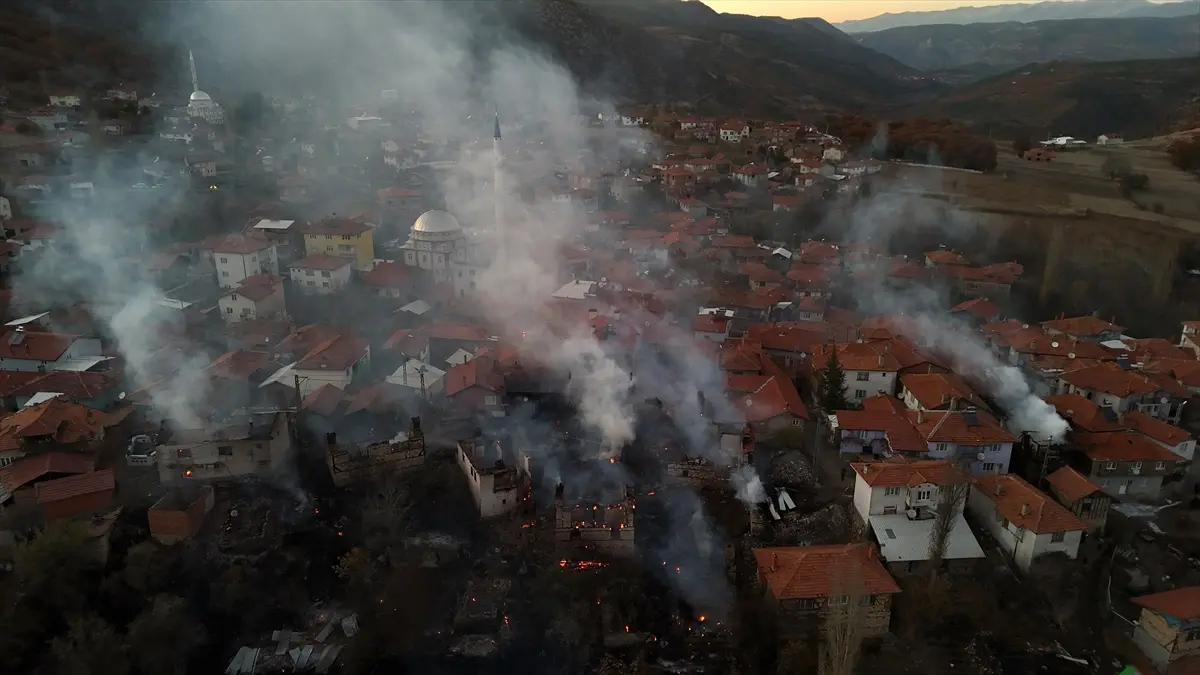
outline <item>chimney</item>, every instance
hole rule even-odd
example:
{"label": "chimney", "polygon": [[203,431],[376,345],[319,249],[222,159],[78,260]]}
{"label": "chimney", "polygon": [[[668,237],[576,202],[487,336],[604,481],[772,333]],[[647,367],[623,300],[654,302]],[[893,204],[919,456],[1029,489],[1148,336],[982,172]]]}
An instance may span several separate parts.
{"label": "chimney", "polygon": [[868,560],[876,560],[878,552],[874,546],[868,543],[866,544]]}
{"label": "chimney", "polygon": [[778,567],[778,556],[777,552],[772,552],[770,571],[774,572]]}
{"label": "chimney", "polygon": [[1028,516],[1030,511],[1029,504],[1025,503],[1027,504],[1022,504],[1021,508],[1021,512],[1020,512],[1022,516]]}
{"label": "chimney", "polygon": [[995,496],[999,497],[1003,495],[1003,483],[997,482],[995,489]]}
{"label": "chimney", "polygon": [[882,368],[884,364],[884,356],[885,355],[881,354],[878,357],[877,361],[878,363],[878,367]]}
{"label": "chimney", "polygon": [[919,408],[917,411],[917,424],[922,424],[923,422],[923,416],[924,410]]}
{"label": "chimney", "polygon": [[884,345],[884,352],[885,354],[890,353],[890,342],[885,342]]}
{"label": "chimney", "polygon": [[969,414],[973,414],[977,413],[977,411],[976,407],[972,405],[968,405],[965,410],[965,412]]}
{"label": "chimney", "polygon": [[621,309],[617,308],[613,310],[613,318],[618,321],[621,317]]}
{"label": "chimney", "polygon": [[949,411],[953,411],[957,410],[958,406],[958,401],[957,397],[949,397]]}
{"label": "chimney", "polygon": [[1127,354],[1121,354],[1117,356],[1116,362],[1119,367],[1123,370],[1129,370],[1130,366],[1129,358]]}
{"label": "chimney", "polygon": [[414,434],[421,434],[421,427],[420,416],[410,418],[411,425],[411,429]]}
{"label": "chimney", "polygon": [[326,444],[329,451],[334,451],[337,447],[337,434],[333,432],[330,432],[325,435]]}

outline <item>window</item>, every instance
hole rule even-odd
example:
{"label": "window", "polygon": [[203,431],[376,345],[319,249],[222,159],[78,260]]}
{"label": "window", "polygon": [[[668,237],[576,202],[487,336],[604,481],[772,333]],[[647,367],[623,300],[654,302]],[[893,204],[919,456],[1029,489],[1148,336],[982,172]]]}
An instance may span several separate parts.
{"label": "window", "polygon": [[320,275],[324,278],[331,278],[331,273],[328,271],[322,271]]}
{"label": "window", "polygon": [[949,443],[937,443],[934,449],[938,452],[947,452],[949,449]]}
{"label": "window", "polygon": [[227,307],[226,309],[226,313],[229,314],[233,314],[234,312],[234,308],[230,307]]}
{"label": "window", "polygon": [[864,390],[855,390],[855,398],[861,399],[866,398],[867,394],[868,393]]}
{"label": "window", "polygon": [[219,456],[233,456],[233,446],[218,446],[218,452]]}
{"label": "window", "polygon": [[896,496],[900,494],[900,487],[885,487],[885,496]]}
{"label": "window", "polygon": [[858,372],[856,376],[857,381],[868,381],[870,376],[869,372]]}
{"label": "window", "polygon": [[221,274],[222,277],[229,277],[230,275],[228,271],[222,271]]}
{"label": "window", "polygon": [[883,511],[883,515],[893,515],[897,514],[897,506],[885,506]]}
{"label": "window", "polygon": [[1134,473],[1140,472],[1142,468],[1142,462],[1133,462],[1130,470]]}
{"label": "window", "polygon": [[1195,628],[1188,631],[1185,639],[1188,641],[1200,640],[1200,628]]}
{"label": "window", "polygon": [[926,501],[932,499],[932,490],[927,489],[923,490],[918,490],[915,498],[919,501]]}
{"label": "window", "polygon": [[1116,469],[1116,463],[1114,462],[1108,462],[1104,464],[1103,469],[1111,471]]}
{"label": "window", "polygon": [[13,459],[9,457],[0,457],[0,467],[4,467],[8,466],[13,463]]}
{"label": "window", "polygon": [[331,288],[331,283],[327,281],[326,281],[322,283],[322,286],[325,288]]}
{"label": "window", "polygon": [[1051,540],[1052,543],[1062,543],[1065,539],[1065,532],[1056,532],[1052,533]]}
{"label": "window", "polygon": [[802,425],[802,420],[800,419],[795,419],[791,420],[791,426],[796,427],[801,427]]}
{"label": "window", "polygon": [[798,609],[810,609],[814,608],[815,604],[814,600],[811,598],[801,598],[796,601],[796,605]]}
{"label": "window", "polygon": [[982,470],[985,472],[995,472],[997,465],[996,463],[984,463],[982,466]]}
{"label": "window", "polygon": [[1166,462],[1160,461],[1156,462],[1155,469],[1160,471],[1166,469]]}
{"label": "window", "polygon": [[228,258],[226,257],[220,257],[219,259],[220,263],[228,263]]}
{"label": "window", "polygon": [[348,241],[352,239],[353,238],[349,235],[342,235],[342,240]]}
{"label": "window", "polygon": [[840,596],[833,596],[828,599],[828,604],[832,606],[839,606],[848,604],[849,600],[849,596],[842,595]]}

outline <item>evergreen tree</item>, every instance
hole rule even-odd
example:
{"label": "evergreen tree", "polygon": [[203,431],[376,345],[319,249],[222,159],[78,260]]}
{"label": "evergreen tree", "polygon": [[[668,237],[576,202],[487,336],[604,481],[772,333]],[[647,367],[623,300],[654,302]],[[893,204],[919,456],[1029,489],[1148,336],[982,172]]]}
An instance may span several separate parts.
{"label": "evergreen tree", "polygon": [[834,345],[829,345],[830,358],[820,372],[817,395],[819,407],[827,414],[831,414],[835,411],[849,408],[844,373],[840,365]]}

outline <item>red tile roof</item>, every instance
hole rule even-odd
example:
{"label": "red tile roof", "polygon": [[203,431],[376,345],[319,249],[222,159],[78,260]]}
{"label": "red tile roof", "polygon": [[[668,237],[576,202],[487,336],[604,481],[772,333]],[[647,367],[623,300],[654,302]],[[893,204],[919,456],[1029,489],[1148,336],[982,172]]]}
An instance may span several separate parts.
{"label": "red tile roof", "polygon": [[263,238],[237,234],[233,234],[225,237],[213,247],[213,252],[217,254],[231,254],[246,255],[258,252],[271,247],[273,243]]}
{"label": "red tile roof", "polygon": [[1143,413],[1134,411],[1126,414],[1124,418],[1125,423],[1133,430],[1149,438],[1169,446],[1176,446],[1190,439],[1190,435],[1186,430],[1163,421],[1157,419]]}
{"label": "red tile roof", "polygon": [[282,290],[283,278],[279,276],[265,275],[254,275],[244,279],[233,292],[255,302],[260,302],[272,296]]}
{"label": "red tile roof", "polygon": [[352,335],[340,334],[315,346],[296,362],[294,368],[298,370],[344,370],[350,368],[368,353],[368,341]]}
{"label": "red tile roof", "polygon": [[11,493],[47,474],[79,474],[93,471],[95,467],[95,458],[89,455],[56,451],[51,451],[25,457],[0,470],[0,485]]}
{"label": "red tile roof", "polygon": [[[904,367],[892,351],[890,342],[855,342],[834,345],[840,366],[845,371],[864,371],[897,372]],[[823,368],[829,362],[831,354],[830,345],[821,345],[813,352],[813,368]]]}
{"label": "red tile roof", "polygon": [[893,461],[852,463],[851,467],[866,484],[872,487],[888,487],[915,486],[924,484],[945,485],[955,485],[967,483],[969,479],[954,467],[952,463],[946,460]]}
{"label": "red tile roof", "polygon": [[1068,466],[1064,466],[1048,475],[1046,479],[1064,501],[1071,503],[1100,491],[1100,488],[1074,469]]}
{"label": "red tile roof", "polygon": [[345,392],[332,384],[325,384],[311,392],[304,398],[301,404],[301,408],[328,417],[333,417],[345,399]]}
{"label": "red tile roof", "polygon": [[83,495],[106,491],[115,490],[115,476],[112,468],[103,470],[87,473],[42,482],[35,485],[35,496],[37,504],[44,504],[64,500]]}
{"label": "red tile roof", "polygon": [[1087,530],[1087,524],[1049,497],[1015,474],[1003,474],[976,477],[972,479],[976,490],[994,503],[998,512],[1010,522],[1038,534],[1045,534]]}
{"label": "red tile roof", "polygon": [[746,391],[744,396],[731,402],[745,417],[747,422],[756,423],[765,422],[781,415],[789,415],[802,419],[808,419],[808,412],[793,383],[774,362],[767,358],[763,360],[764,380],[752,390]]}
{"label": "red tile roof", "polygon": [[752,281],[756,283],[781,283],[784,279],[783,275],[760,262],[745,262],[740,267],[740,273],[746,275]]}
{"label": "red tile roof", "polygon": [[989,320],[999,315],[1001,310],[998,304],[986,298],[975,298],[959,304],[951,308],[951,313],[966,313],[971,315],[980,320]]}
{"label": "red tile roof", "polygon": [[1106,332],[1121,332],[1123,327],[1092,316],[1082,316],[1084,317],[1066,318],[1042,322],[1040,326],[1048,332],[1061,333],[1077,338],[1094,337]]}
{"label": "red tile roof", "polygon": [[942,250],[926,251],[925,256],[929,261],[935,265],[959,265],[964,266],[970,264],[968,260],[959,253],[949,250]]}
{"label": "red tile roof", "polygon": [[22,385],[10,389],[5,395],[20,396],[31,396],[40,392],[52,392],[61,394],[69,399],[89,399],[101,396],[117,384],[117,377],[114,373],[104,372],[52,371],[48,373],[34,373],[35,377]]}
{"label": "red tile roof", "polygon": [[47,438],[59,443],[67,444],[99,438],[102,434],[105,420],[103,413],[92,408],[56,397],[0,418],[0,450],[16,449],[26,438]]}
{"label": "red tile roof", "polygon": [[408,268],[400,262],[379,262],[370,271],[363,273],[362,280],[365,285],[374,287],[391,288],[402,288],[408,283]]}
{"label": "red tile roof", "polygon": [[1158,614],[1171,617],[1181,621],[1189,621],[1200,617],[1200,586],[1189,586],[1168,591],[1132,598],[1133,602],[1149,610]]}
{"label": "red tile roof", "polygon": [[693,321],[693,330],[697,332],[718,333],[725,333],[727,329],[729,321],[726,317],[713,314],[706,314],[704,315],[698,315]]}
{"label": "red tile roof", "polygon": [[206,369],[209,376],[244,382],[248,382],[252,376],[271,362],[271,356],[263,351],[233,350],[222,355],[209,364]]}
{"label": "red tile roof", "polygon": [[758,575],[774,598],[780,600],[826,598],[848,595],[882,595],[900,593],[899,587],[885,569],[871,544],[857,543],[841,545],[797,547],[778,547],[753,549]]}
{"label": "red tile roof", "polygon": [[872,405],[872,409],[835,411],[838,430],[857,431],[870,431],[883,432],[890,448],[898,452],[928,452],[928,445],[908,417],[895,410],[880,410]]}
{"label": "red tile roof", "polygon": [[1074,439],[1088,458],[1094,462],[1165,462],[1172,464],[1183,460],[1180,456],[1135,432],[1122,431],[1105,433],[1076,433]]}
{"label": "red tile roof", "polygon": [[0,358],[22,360],[46,361],[50,362],[57,361],[70,347],[79,336],[73,335],[50,333],[18,331],[13,330],[5,333],[0,339]]}
{"label": "red tile roof", "polygon": [[1049,396],[1044,400],[1054,407],[1056,411],[1074,427],[1087,432],[1106,432],[1123,430],[1125,427],[1116,416],[1115,410],[1110,415],[1115,419],[1110,419],[1103,414],[1099,405],[1082,396],[1074,394]]}
{"label": "red tile roof", "polygon": [[719,361],[720,367],[727,371],[747,371],[761,374],[765,357],[761,343],[752,340],[738,339],[725,341],[721,346]]}
{"label": "red tile roof", "polygon": [[979,408],[988,409],[983,401],[967,384],[960,376],[950,373],[913,373],[900,376],[900,382],[903,388],[913,395],[921,407],[932,410],[947,406],[953,401],[957,400],[959,409],[965,405],[973,405]]}
{"label": "red tile roof", "polygon": [[908,411],[907,416],[928,443],[952,443],[971,446],[979,446],[997,443],[1015,443],[1015,437],[1001,426],[999,422],[987,412],[978,409],[975,413],[930,411]]}
{"label": "red tile roof", "polygon": [[463,391],[472,387],[480,387],[489,391],[498,392],[503,388],[503,378],[495,371],[494,362],[489,356],[478,356],[466,362],[453,366],[447,372],[445,378],[445,391],[447,396],[454,396]]}
{"label": "red tile roof", "polygon": [[1187,396],[1187,392],[1180,387],[1174,380],[1123,369],[1115,363],[1108,362],[1067,372],[1060,377],[1062,381],[1077,388],[1110,394],[1122,398],[1143,396],[1161,389],[1177,395]]}
{"label": "red tile roof", "polygon": [[340,330],[327,324],[317,324],[309,324],[293,329],[275,348],[276,353],[289,354],[300,356],[308,352],[318,345],[343,333]]}
{"label": "red tile roof", "polygon": [[308,269],[328,271],[339,270],[354,263],[356,259],[347,257],[337,257],[324,254],[316,254],[304,258],[301,260],[291,263],[290,268],[299,269]]}

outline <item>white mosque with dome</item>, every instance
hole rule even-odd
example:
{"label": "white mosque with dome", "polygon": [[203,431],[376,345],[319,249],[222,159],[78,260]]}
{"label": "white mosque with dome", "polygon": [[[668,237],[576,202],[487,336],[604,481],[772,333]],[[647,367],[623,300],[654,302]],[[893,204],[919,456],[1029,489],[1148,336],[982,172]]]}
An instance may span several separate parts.
{"label": "white mosque with dome", "polygon": [[445,211],[431,210],[421,215],[414,221],[409,238],[401,248],[404,265],[428,271],[436,283],[453,283],[456,296],[460,297],[476,290],[478,276],[487,263],[479,242],[470,237],[454,216]]}
{"label": "white mosque with dome", "polygon": [[490,249],[486,240],[466,231],[455,217],[446,211],[434,210],[425,212],[414,221],[408,240],[401,248],[403,263],[407,266],[427,270],[435,282],[452,283],[457,297],[462,297],[476,291],[483,270],[491,264],[493,255],[503,257],[504,238],[502,231],[504,217],[501,205],[501,136],[498,112],[495,121],[493,144],[494,175],[493,182],[495,214],[493,228],[495,251]]}
{"label": "white mosque with dome", "polygon": [[224,122],[224,112],[221,106],[206,93],[199,88],[196,68],[194,58],[189,50],[189,65],[193,88],[193,92],[190,96],[187,110],[190,117],[203,119],[211,124],[218,125]]}

